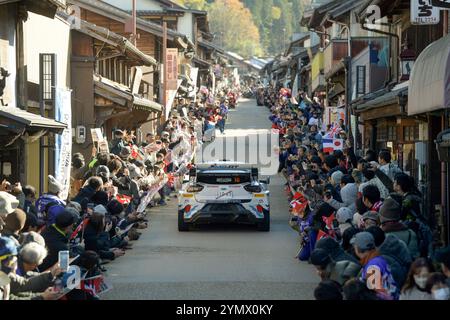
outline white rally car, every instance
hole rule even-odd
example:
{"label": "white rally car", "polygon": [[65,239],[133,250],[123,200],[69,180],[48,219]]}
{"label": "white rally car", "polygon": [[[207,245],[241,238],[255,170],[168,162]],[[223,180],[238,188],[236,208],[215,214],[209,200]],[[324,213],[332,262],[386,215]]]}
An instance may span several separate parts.
{"label": "white rally car", "polygon": [[188,231],[191,224],[227,223],[256,224],[259,231],[270,231],[270,209],[268,184],[270,180],[258,181],[258,169],[250,165],[223,161],[221,162],[199,164],[189,172],[189,181],[183,185],[178,197],[179,204],[178,209],[178,231]]}

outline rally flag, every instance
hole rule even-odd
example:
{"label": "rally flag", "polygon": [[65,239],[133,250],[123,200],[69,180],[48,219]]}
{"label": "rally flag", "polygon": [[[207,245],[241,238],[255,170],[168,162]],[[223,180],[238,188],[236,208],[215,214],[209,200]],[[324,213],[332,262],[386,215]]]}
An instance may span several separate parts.
{"label": "rally flag", "polygon": [[89,220],[90,219],[86,218],[79,224],[72,234],[71,233],[70,240],[71,240],[75,239],[81,230],[88,224]]}
{"label": "rally flag", "polygon": [[298,200],[301,202],[306,202],[307,200],[302,193],[298,192],[296,192],[293,197],[293,199]]}
{"label": "rally flag", "polygon": [[322,217],[322,218],[325,223],[328,230],[333,230],[333,221],[336,219],[335,216],[334,212],[331,216],[327,217]]}
{"label": "rally flag", "polygon": [[126,205],[124,204],[129,204],[131,201],[132,197],[130,196],[129,196],[122,194],[118,194],[116,197],[116,198],[121,204]]}
{"label": "rally flag", "polygon": [[297,215],[305,210],[308,204],[307,202],[302,202],[295,200],[292,202],[291,203],[292,210],[291,212],[295,215]]}
{"label": "rally flag", "polygon": [[343,148],[343,140],[341,139],[324,139],[322,140],[323,146],[323,152],[332,154],[334,150],[342,150]]}
{"label": "rally flag", "polygon": [[319,230],[317,236],[317,241],[318,241],[323,238],[328,237],[328,234],[321,230]]}
{"label": "rally flag", "polygon": [[99,275],[91,278],[81,280],[80,285],[80,289],[95,297],[98,297],[98,295],[106,292],[112,289],[112,286],[107,282],[105,280],[103,275]]}

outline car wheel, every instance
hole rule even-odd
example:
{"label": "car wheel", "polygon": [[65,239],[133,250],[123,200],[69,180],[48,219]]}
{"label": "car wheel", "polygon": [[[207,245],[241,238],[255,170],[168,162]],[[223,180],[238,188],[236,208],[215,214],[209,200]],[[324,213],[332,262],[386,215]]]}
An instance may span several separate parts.
{"label": "car wheel", "polygon": [[258,229],[258,231],[266,232],[270,231],[270,212],[268,211],[264,213],[264,217],[262,221],[258,223],[257,227]]}
{"label": "car wheel", "polygon": [[178,211],[178,231],[180,232],[184,232],[189,231],[189,226],[184,220],[184,211]]}

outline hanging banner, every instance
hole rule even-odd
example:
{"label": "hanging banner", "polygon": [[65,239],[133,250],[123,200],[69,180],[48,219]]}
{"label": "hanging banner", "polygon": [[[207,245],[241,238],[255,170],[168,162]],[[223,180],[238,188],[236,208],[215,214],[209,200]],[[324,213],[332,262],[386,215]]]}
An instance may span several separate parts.
{"label": "hanging banner", "polygon": [[71,90],[57,88],[55,98],[55,120],[66,124],[67,128],[59,135],[55,135],[55,178],[62,184],[64,188],[60,195],[60,198],[67,199],[69,195],[70,185],[70,180],[72,149],[72,133],[71,100]]}
{"label": "hanging banner", "polygon": [[190,78],[194,84],[194,89],[193,91],[189,93],[189,97],[194,99],[194,103],[196,102],[196,98],[198,77],[199,68],[191,68],[190,73]]}
{"label": "hanging banner", "polygon": [[411,12],[410,16],[411,24],[416,25],[429,25],[438,24],[440,21],[440,9],[431,5],[431,0],[411,0]]}
{"label": "hanging banner", "polygon": [[169,90],[177,90],[178,78],[178,49],[176,48],[167,48],[166,59],[166,66],[167,64],[166,72],[167,78],[166,76],[167,84],[166,89]]}
{"label": "hanging banner", "polygon": [[168,118],[170,113],[177,93],[178,91],[178,89],[182,82],[182,80],[178,80],[178,82],[177,87],[173,90],[168,90],[166,95],[167,99],[167,101],[165,111],[165,116],[167,120]]}
{"label": "hanging banner", "polygon": [[101,128],[92,128],[91,131],[92,140],[97,149],[97,152],[104,152],[109,153],[109,147],[107,139],[103,135]]}

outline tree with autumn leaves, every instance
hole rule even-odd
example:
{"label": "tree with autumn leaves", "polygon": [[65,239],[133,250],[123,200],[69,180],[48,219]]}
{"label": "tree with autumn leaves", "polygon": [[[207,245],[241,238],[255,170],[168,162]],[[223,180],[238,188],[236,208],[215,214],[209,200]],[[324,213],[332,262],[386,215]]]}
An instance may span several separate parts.
{"label": "tree with autumn leaves", "polygon": [[247,56],[263,54],[277,54],[284,50],[287,46],[294,32],[307,31],[299,26],[299,21],[305,8],[312,0],[176,0],[176,2],[188,8],[208,11],[210,27],[215,36],[215,42],[227,50],[236,52],[243,56]]}
{"label": "tree with autumn leaves", "polygon": [[242,2],[238,0],[216,0],[208,9],[211,32],[215,35],[216,42],[224,47],[226,50],[236,52],[246,57],[262,54],[259,31],[253,20],[250,10],[244,6]]}

